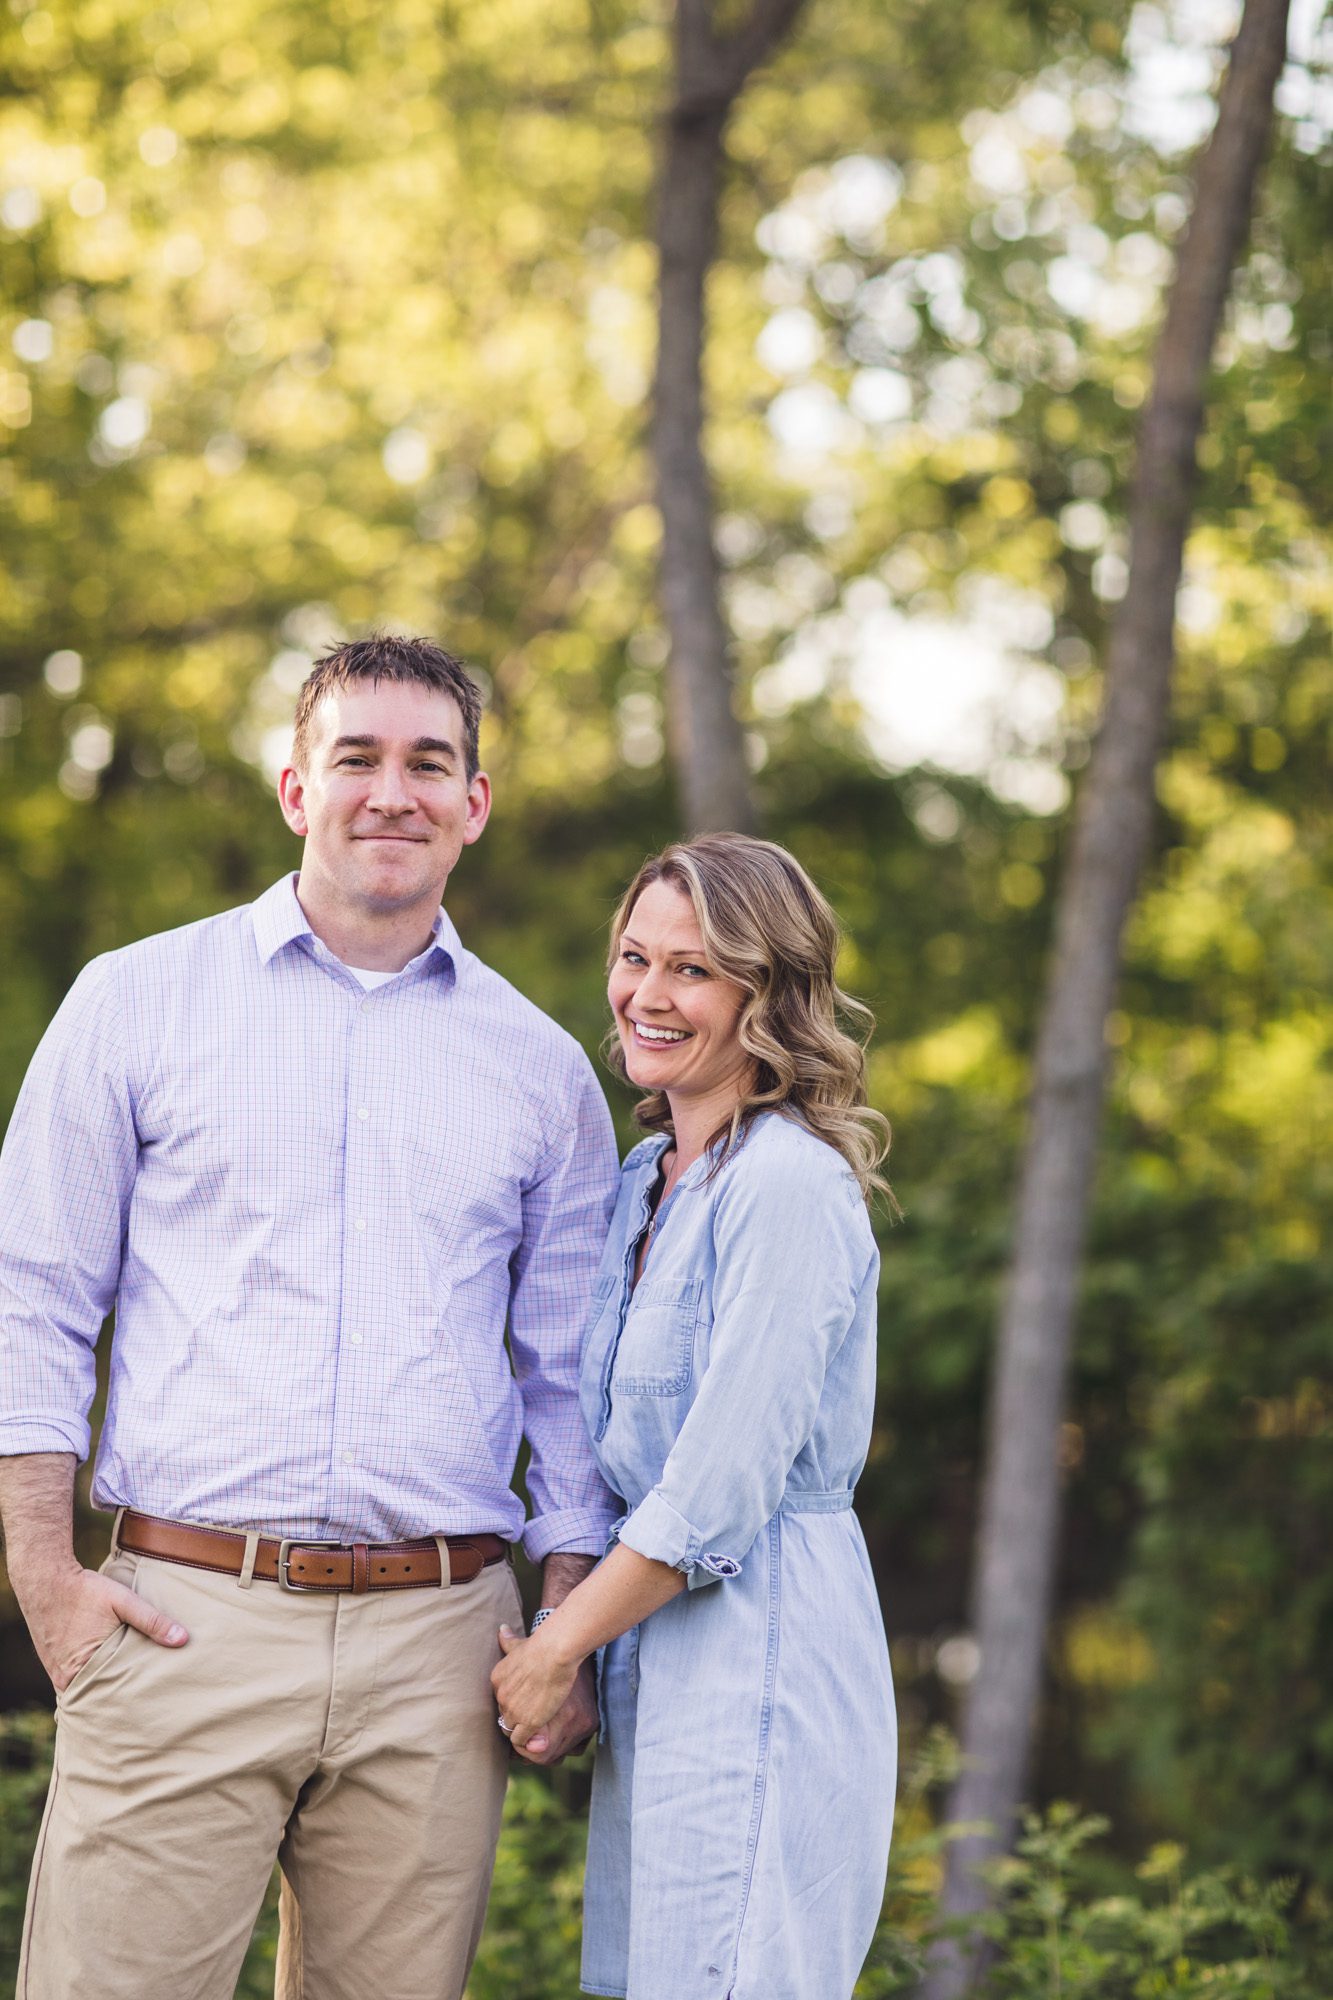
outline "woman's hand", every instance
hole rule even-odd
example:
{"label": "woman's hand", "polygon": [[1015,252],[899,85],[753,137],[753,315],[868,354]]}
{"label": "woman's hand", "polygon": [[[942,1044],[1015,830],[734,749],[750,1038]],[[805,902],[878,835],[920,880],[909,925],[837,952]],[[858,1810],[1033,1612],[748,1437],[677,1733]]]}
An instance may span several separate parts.
{"label": "woman's hand", "polygon": [[542,1631],[525,1640],[504,1625],[499,1628],[500,1644],[506,1656],[493,1671],[491,1679],[502,1720],[514,1748],[522,1753],[531,1738],[546,1726],[566,1702],[574,1685],[581,1661],[564,1661]]}

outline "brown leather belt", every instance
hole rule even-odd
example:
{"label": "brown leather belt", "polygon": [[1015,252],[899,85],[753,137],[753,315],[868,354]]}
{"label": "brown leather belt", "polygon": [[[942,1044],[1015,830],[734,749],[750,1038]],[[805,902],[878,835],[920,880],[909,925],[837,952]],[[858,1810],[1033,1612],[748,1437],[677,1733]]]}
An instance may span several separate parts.
{"label": "brown leather belt", "polygon": [[[465,1537],[451,1536],[383,1544],[323,1542],[315,1538],[257,1538],[250,1575],[298,1593],[362,1593],[468,1583],[510,1554],[510,1544],[498,1535],[483,1533]],[[116,1544],[123,1550],[163,1561],[238,1577],[245,1575],[250,1538],[245,1533],[172,1522],[126,1510],[120,1518]]]}

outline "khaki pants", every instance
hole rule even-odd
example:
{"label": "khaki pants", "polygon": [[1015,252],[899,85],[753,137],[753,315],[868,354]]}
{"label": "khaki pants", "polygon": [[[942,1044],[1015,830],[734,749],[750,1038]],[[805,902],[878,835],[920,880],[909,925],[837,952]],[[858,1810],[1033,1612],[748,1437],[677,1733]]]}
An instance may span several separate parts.
{"label": "khaki pants", "polygon": [[520,1629],[521,1608],[511,1566],[498,1563],[464,1586],[354,1596],[291,1595],[266,1580],[251,1583],[116,1552],[103,1569],[184,1623],[191,1636],[183,1650],[163,1649],[126,1626],[111,1634],[59,1699],[55,1766],[31,1880],[17,2000],[230,2000],[276,1856],[284,1874],[277,1990],[281,2000],[459,2000],[482,1927],[509,1759],[488,1686],[501,1621]]}

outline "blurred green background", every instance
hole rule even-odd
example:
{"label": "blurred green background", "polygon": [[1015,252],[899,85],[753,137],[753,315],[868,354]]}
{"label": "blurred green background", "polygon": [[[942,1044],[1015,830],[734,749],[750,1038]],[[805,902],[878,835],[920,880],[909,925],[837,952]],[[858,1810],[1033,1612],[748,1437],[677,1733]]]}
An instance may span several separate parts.
{"label": "blurred green background", "polygon": [[[497,816],[449,889],[463,937],[594,1049],[602,1033],[601,953],[609,910],[640,857],[679,829],[663,743],[656,517],[644,433],[654,343],[653,144],[670,77],[667,8],[608,0],[330,0],[320,9],[247,0],[10,0],[0,37],[0,1118],[48,1017],[88,956],[251,897],[299,859],[270,795],[295,692],[320,646],[374,626],[436,634],[486,679]],[[890,1931],[919,1930],[935,1871],[929,1774],[975,1659],[964,1621],[984,1388],[1055,867],[1098,699],[1101,642],[1125,580],[1124,493],[1161,299],[1231,11],[1225,5],[812,0],[795,37],[747,92],[733,125],[707,357],[718,548],[762,824],[810,866],[848,925],[844,980],[876,1009],[872,1096],[896,1124],[893,1176],[905,1218],[884,1234],[879,1421],[859,1500],[891,1635],[907,1742],[928,1776],[907,1796]],[[1284,1883],[1297,1938],[1327,1926],[1333,1890],[1333,1450],[1330,714],[1330,359],[1333,355],[1329,31],[1316,4],[1297,7],[1276,143],[1217,363],[1180,613],[1181,658],[1149,879],[1132,923],[1065,1447],[1066,1523],[1034,1795],[1107,1814],[1086,1894],[1119,1895],[1151,1848],[1144,1897],[1180,1911],[1176,1864]],[[518,1788],[478,1997],[571,1993],[583,1773]],[[12,1951],[43,1749],[44,1683],[3,1593],[0,1952]],[[1211,1931],[1219,1964],[1263,1923],[1228,1904]],[[1027,1993],[1021,1883],[1006,1992]],[[890,1950],[865,1992],[900,1991]]]}

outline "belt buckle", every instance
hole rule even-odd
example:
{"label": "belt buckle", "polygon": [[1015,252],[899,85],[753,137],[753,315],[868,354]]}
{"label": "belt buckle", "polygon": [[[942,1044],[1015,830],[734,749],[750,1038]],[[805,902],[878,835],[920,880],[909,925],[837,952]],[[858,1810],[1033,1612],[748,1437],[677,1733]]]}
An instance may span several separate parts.
{"label": "belt buckle", "polygon": [[347,1546],[339,1541],[297,1537],[288,1537],[280,1540],[277,1567],[277,1578],[281,1589],[292,1594],[322,1593],[332,1587],[297,1582],[292,1580],[289,1573],[290,1553],[294,1548],[336,1550],[345,1551]]}

